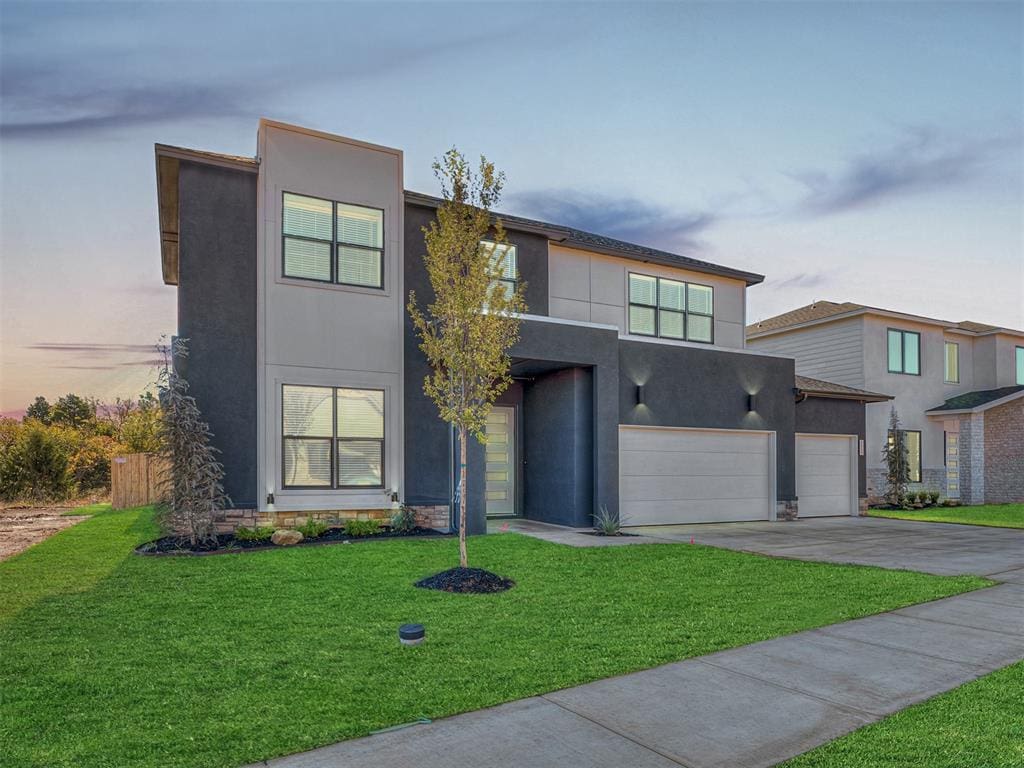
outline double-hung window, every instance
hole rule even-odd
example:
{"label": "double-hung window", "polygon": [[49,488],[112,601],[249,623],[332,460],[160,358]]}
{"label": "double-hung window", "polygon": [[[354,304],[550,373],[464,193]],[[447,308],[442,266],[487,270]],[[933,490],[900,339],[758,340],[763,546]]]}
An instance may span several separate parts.
{"label": "double-hung window", "polygon": [[490,254],[491,267],[500,273],[500,277],[492,281],[492,286],[497,285],[503,286],[509,294],[514,293],[518,278],[517,251],[516,246],[511,244],[499,244],[489,241],[481,241],[480,246]]}
{"label": "double-hung window", "polygon": [[713,288],[665,278],[630,273],[628,289],[629,297],[629,333],[634,334],[707,343],[713,343]]}
{"label": "double-hung window", "polygon": [[916,332],[893,329],[888,329],[887,336],[888,346],[888,372],[893,373],[898,373],[916,375],[920,375],[920,334]]}
{"label": "double-hung window", "polygon": [[382,210],[285,192],[283,196],[282,230],[283,272],[285,277],[345,285],[375,288],[383,288],[383,270],[384,226]]}
{"label": "double-hung window", "polygon": [[282,452],[283,488],[381,488],[384,482],[384,390],[312,386],[284,385],[282,389]]}
{"label": "double-hung window", "polygon": [[959,383],[959,347],[957,343],[946,341],[944,344],[944,379],[945,383]]}
{"label": "double-hung window", "polygon": [[1024,347],[1018,345],[1015,349],[1015,367],[1016,375],[1015,380],[1017,385],[1024,385]]}
{"label": "double-hung window", "polygon": [[[907,457],[908,467],[908,481],[916,483],[921,482],[922,472],[921,432],[914,430],[899,430],[898,433]],[[889,446],[893,446],[894,433],[889,430],[888,435]]]}

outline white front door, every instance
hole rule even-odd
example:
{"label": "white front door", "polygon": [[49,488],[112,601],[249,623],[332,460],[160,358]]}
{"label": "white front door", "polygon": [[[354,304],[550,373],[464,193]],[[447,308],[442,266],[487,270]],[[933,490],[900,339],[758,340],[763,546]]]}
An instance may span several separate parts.
{"label": "white front door", "polygon": [[798,514],[800,518],[824,516],[858,515],[857,490],[858,465],[857,436],[847,435],[797,434],[796,439],[796,485],[798,501]]}
{"label": "white front door", "polygon": [[515,408],[495,406],[488,416],[485,431],[487,442],[485,449],[486,466],[485,471],[486,515],[491,516],[515,515]]}

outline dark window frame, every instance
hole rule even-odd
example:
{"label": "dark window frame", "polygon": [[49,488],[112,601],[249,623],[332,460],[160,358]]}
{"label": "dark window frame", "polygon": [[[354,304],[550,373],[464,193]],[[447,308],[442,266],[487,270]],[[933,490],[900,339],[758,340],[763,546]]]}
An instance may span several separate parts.
{"label": "dark window frame", "polygon": [[[285,279],[305,281],[325,285],[334,285],[375,290],[384,290],[386,262],[386,236],[385,209],[358,203],[334,200],[288,190],[281,190],[281,274]],[[286,234],[284,230],[284,217],[285,195],[290,195],[312,199],[331,204],[331,240]],[[338,241],[337,221],[339,204],[381,212],[382,243],[379,248],[371,246]],[[330,278],[326,280],[288,274],[285,257],[285,244],[288,239],[324,244],[328,244],[330,251]],[[353,248],[380,253],[380,281],[378,285],[345,282],[338,280],[338,260],[340,248]]]}
{"label": "dark window frame", "polygon": [[[503,244],[507,248],[512,249],[515,253],[516,260],[515,267],[515,271],[516,277],[511,279],[509,278],[496,278],[496,281],[508,284],[510,284],[513,295],[519,284],[520,280],[520,274],[518,264],[518,248],[515,243],[507,242]],[[496,249],[499,244],[491,240],[481,239],[480,244],[494,246]]]}
{"label": "dark window frame", "polygon": [[[905,330],[891,327],[887,328],[886,341],[886,346],[887,368],[888,373],[905,375],[922,376],[921,372],[923,368],[921,340],[921,336],[920,332]],[[913,335],[917,337],[918,365],[918,369],[916,373],[906,371],[906,335]],[[892,332],[900,334],[900,370],[893,369],[889,357],[889,336]]]}
{"label": "dark window frame", "polygon": [[[943,376],[945,384],[960,384],[959,349],[959,343],[947,340],[944,340]],[[947,378],[948,370],[948,363],[947,354],[948,346],[953,346],[956,350],[956,370],[957,378],[953,380]]]}
{"label": "dark window frame", "polygon": [[[909,460],[909,449],[908,452],[908,482],[915,483],[922,483],[923,469],[923,455],[922,430],[909,430],[901,429],[897,431],[904,435],[913,433],[917,435],[918,445],[916,473],[916,479],[912,476],[914,472]],[[887,439],[892,439],[893,434],[892,430],[889,430]]]}
{"label": "dark window frame", "polygon": [[1018,357],[1024,357],[1024,346],[1016,345],[1015,348],[1014,367],[1015,373],[1015,381],[1017,385],[1024,385],[1024,381],[1019,375]]}
{"label": "dark window frame", "polygon": [[[280,417],[281,433],[281,489],[286,490],[319,490],[323,491],[346,490],[379,490],[386,487],[387,468],[386,453],[386,415],[388,407],[386,389],[371,387],[339,386],[309,384],[281,383],[281,413]],[[332,437],[313,437],[286,434],[284,430],[284,390],[287,386],[316,388],[331,390],[332,414]],[[382,438],[353,437],[340,437],[338,431],[338,391],[345,389],[380,392],[384,402]],[[285,448],[287,440],[330,442],[330,484],[320,485],[291,485],[286,482],[285,467]],[[338,444],[346,441],[371,441],[380,443],[381,471],[381,482],[376,485],[355,485],[338,483]]]}
{"label": "dark window frame", "polygon": [[[675,341],[685,341],[693,343],[714,345],[715,331],[714,325],[715,309],[714,286],[674,278],[635,272],[627,272],[627,332],[631,335],[643,336],[651,338],[662,338]],[[632,300],[630,282],[633,276],[655,280],[655,304],[643,304]],[[684,310],[661,307],[662,279],[682,285]],[[689,289],[691,285],[710,290],[712,297],[712,312],[709,314],[689,311]],[[654,334],[634,330],[630,318],[630,310],[633,306],[654,310]],[[683,315],[683,337],[665,336],[661,333],[661,312],[666,312]],[[690,324],[689,319],[691,315],[710,319],[710,340],[690,338]]]}

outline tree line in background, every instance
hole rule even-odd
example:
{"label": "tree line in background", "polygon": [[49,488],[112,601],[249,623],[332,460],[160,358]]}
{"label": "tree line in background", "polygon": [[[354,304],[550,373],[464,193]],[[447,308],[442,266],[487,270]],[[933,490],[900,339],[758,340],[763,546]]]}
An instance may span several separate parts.
{"label": "tree line in background", "polygon": [[116,399],[113,404],[105,404],[95,399],[69,393],[52,404],[40,396],[27,408],[24,420],[0,419],[0,501],[62,501],[110,491],[110,461],[115,456],[140,452],[157,452],[160,448],[161,407],[152,393],[145,393],[137,399]]}

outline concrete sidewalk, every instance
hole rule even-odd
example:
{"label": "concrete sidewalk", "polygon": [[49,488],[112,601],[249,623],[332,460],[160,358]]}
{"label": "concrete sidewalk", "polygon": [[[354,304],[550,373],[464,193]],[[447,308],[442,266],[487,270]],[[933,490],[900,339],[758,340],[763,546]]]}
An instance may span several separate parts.
{"label": "concrete sidewalk", "polygon": [[1024,584],[1006,583],[995,587],[604,680],[423,725],[340,743],[260,764],[285,768],[395,768],[452,768],[520,766],[560,768],[587,766],[597,768],[686,766],[690,768],[771,766],[894,712],[1024,658]]}

